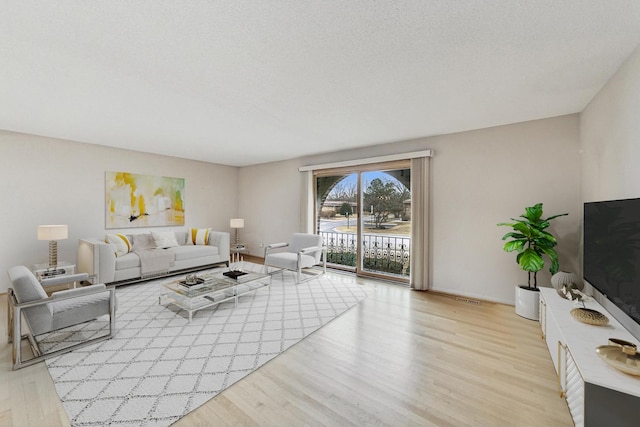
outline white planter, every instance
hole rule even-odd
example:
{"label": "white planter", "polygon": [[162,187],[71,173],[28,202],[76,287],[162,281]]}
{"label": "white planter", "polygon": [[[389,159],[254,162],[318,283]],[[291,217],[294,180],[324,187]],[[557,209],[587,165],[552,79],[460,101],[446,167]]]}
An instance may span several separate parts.
{"label": "white planter", "polygon": [[516,294],[515,303],[515,311],[517,315],[532,320],[539,320],[539,297],[540,293],[538,290],[534,291],[529,289],[525,286],[524,288],[519,285],[515,287]]}

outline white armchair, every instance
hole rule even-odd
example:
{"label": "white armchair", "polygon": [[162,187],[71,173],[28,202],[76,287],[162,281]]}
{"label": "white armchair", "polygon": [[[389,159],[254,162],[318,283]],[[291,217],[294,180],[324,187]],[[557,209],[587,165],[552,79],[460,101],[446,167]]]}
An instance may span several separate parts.
{"label": "white armchair", "polygon": [[[322,263],[322,274],[326,273],[326,248],[323,244],[323,240],[321,236],[313,234],[299,233],[293,233],[290,243],[276,243],[268,245],[265,249],[265,271],[268,272],[270,267],[293,271],[297,272],[296,283],[302,283],[302,274],[308,274],[303,270]],[[288,248],[285,250],[274,252],[274,250]]]}
{"label": "white armchair", "polygon": [[[114,286],[108,287],[102,284],[54,292],[49,298],[43,287],[87,280],[86,273],[46,279],[40,283],[29,269],[23,266],[9,268],[8,274],[13,286],[8,290],[8,318],[9,327],[8,336],[9,342],[13,342],[13,370],[39,362],[48,357],[57,355],[110,338],[115,335],[116,328],[115,321],[116,299]],[[110,315],[110,326],[107,334],[71,345],[61,349],[47,353],[41,351],[35,336],[54,331],[73,325],[91,321],[102,315]],[[24,337],[28,339],[35,357],[23,361],[21,341]],[[29,333],[22,335],[22,320],[23,316],[29,329]]]}

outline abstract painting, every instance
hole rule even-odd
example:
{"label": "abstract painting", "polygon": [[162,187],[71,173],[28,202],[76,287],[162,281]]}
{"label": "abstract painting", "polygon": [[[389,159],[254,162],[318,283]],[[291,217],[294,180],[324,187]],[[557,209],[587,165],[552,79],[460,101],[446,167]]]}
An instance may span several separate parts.
{"label": "abstract painting", "polygon": [[171,226],[184,225],[185,221],[184,198],[185,178],[178,178],[136,174],[125,172],[113,172],[107,171],[106,176],[106,229],[121,228]]}

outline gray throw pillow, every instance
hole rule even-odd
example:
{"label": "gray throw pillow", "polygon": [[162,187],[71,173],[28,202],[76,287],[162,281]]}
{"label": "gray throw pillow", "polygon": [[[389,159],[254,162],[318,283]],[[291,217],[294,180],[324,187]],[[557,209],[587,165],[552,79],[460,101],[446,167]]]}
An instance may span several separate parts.
{"label": "gray throw pillow", "polygon": [[142,234],[136,234],[132,236],[133,238],[132,246],[133,250],[155,248],[156,246],[155,242],[151,234],[152,233],[144,233]]}

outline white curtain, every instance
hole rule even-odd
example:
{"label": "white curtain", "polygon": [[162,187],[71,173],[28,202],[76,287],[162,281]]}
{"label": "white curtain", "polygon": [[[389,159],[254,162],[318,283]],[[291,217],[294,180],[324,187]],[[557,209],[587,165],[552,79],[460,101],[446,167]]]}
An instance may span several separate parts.
{"label": "white curtain", "polygon": [[429,157],[420,157],[411,159],[411,249],[410,272],[410,281],[411,287],[417,290],[429,290],[429,284],[429,179]]}
{"label": "white curtain", "polygon": [[308,233],[315,233],[313,221],[314,221],[314,202],[313,198],[314,194],[313,187],[314,179],[312,170],[301,172],[302,177],[301,182],[302,188],[301,195],[300,222],[301,232]]}

